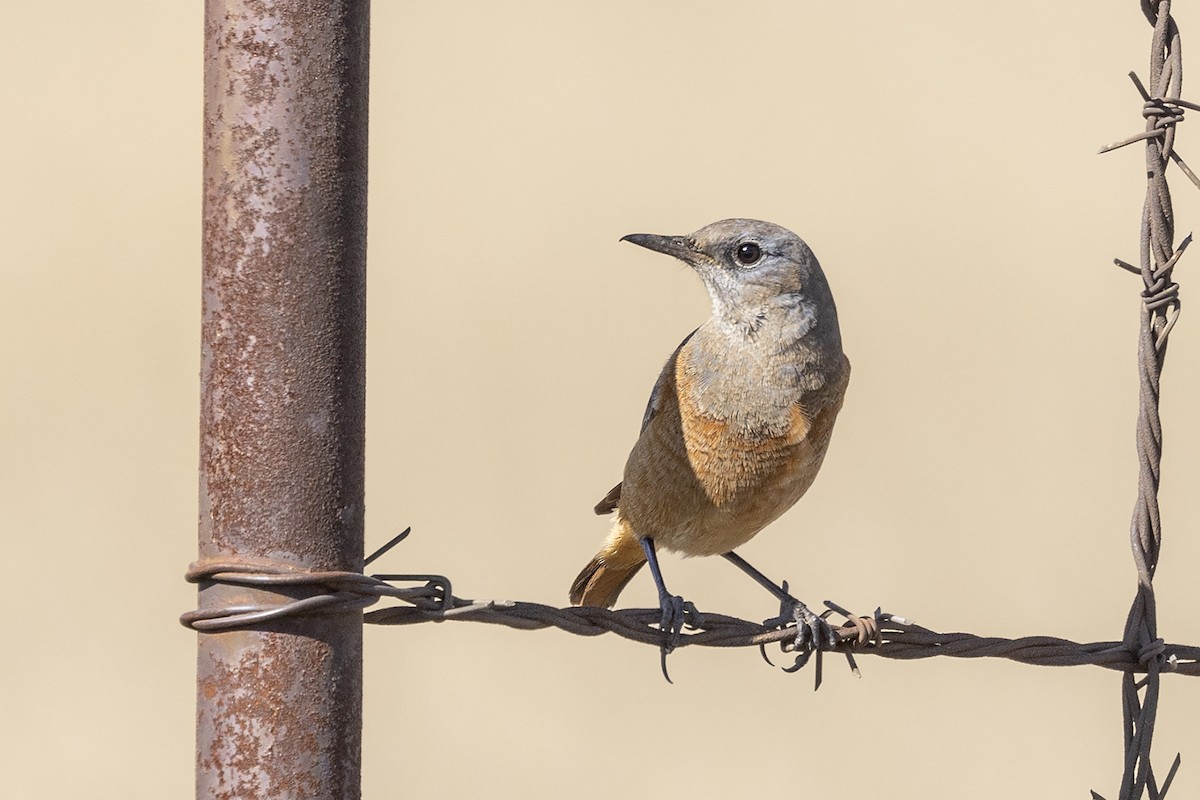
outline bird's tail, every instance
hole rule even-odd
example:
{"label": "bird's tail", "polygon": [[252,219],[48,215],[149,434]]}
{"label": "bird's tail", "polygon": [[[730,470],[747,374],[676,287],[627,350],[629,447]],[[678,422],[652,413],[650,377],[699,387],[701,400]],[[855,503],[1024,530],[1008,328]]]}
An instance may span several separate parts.
{"label": "bird's tail", "polygon": [[576,578],[570,589],[570,600],[572,604],[610,608],[614,605],[620,593],[646,561],[640,542],[620,516],[619,511],[613,527],[602,548]]}

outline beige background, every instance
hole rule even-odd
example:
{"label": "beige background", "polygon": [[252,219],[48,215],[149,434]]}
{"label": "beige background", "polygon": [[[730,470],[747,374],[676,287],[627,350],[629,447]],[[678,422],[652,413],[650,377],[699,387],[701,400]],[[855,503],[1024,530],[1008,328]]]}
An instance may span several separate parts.
{"label": "beige background", "polygon": [[[807,499],[742,551],[813,603],[828,597],[863,612],[880,605],[940,630],[1118,639],[1135,580],[1126,537],[1135,484],[1137,279],[1110,266],[1114,255],[1135,260],[1142,185],[1139,147],[1097,158],[1098,146],[1141,130],[1140,102],[1124,73],[1146,71],[1149,31],[1136,2],[405,3],[376,0],[373,20],[367,539],[372,547],[408,524],[416,531],[380,568],[449,573],[459,595],[564,603],[567,586],[606,532],[589,508],[618,478],[651,384],[665,356],[708,312],[699,281],[681,266],[617,241],[626,232],[684,233],[724,216],[758,216],[796,229],[820,255],[837,297],[854,380],[823,472]],[[4,177],[0,194],[0,359],[0,502],[4,515],[1,765],[7,797],[183,798],[191,793],[194,637],[174,621],[195,599],[181,572],[195,554],[202,3],[142,1],[118,5],[77,2],[9,5],[0,34]],[[823,689],[764,665],[753,651],[684,650],[672,659],[674,687],[661,681],[653,650],[619,640],[451,624],[367,631],[364,791],[368,797],[723,797],[750,790],[759,796],[908,797],[1114,796],[1122,756],[1118,675],[1094,668],[1052,669],[989,661],[890,662],[863,656],[861,681],[831,662]],[[1197,644],[1200,472],[1200,313],[1189,305],[1174,336],[1165,381],[1164,552],[1157,583],[1163,636]],[[1181,750],[1180,797],[1200,793],[1199,681],[1167,678],[1155,745],[1160,773]],[[705,609],[765,618],[774,603],[723,563],[666,559],[671,586]],[[1173,170],[1180,235],[1196,227],[1200,194]],[[1185,46],[1200,41],[1200,8],[1178,3]],[[1200,267],[1192,253],[1178,270],[1189,302]],[[1185,124],[1178,147],[1200,167],[1200,142]],[[639,577],[623,600],[652,604],[650,580]]]}

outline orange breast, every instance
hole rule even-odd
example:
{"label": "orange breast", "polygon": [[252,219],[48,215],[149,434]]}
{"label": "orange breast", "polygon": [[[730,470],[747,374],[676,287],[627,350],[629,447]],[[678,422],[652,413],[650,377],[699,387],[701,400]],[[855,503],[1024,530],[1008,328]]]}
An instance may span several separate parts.
{"label": "orange breast", "polygon": [[684,350],[663,388],[660,410],[651,420],[627,462],[620,512],[638,535],[650,536],[665,547],[692,555],[715,555],[735,549],[792,506],[812,484],[823,459],[840,404],[841,390],[832,394],[838,399],[817,410],[793,404],[772,424],[753,429],[729,420],[704,415],[698,409]]}

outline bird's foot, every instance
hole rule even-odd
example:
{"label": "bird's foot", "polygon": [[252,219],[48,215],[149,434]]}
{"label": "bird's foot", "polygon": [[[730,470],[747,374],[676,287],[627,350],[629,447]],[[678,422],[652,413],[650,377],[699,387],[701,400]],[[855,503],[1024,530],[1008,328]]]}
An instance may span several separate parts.
{"label": "bird's foot", "polygon": [[[822,680],[822,654],[826,651],[837,649],[839,645],[849,645],[841,648],[852,673],[861,678],[852,650],[870,644],[879,645],[882,640],[881,623],[892,617],[877,609],[873,617],[857,616],[829,600],[823,604],[829,609],[816,616],[804,603],[789,597],[781,601],[781,616],[763,622],[767,627],[782,628],[795,624],[796,636],[790,641],[781,642],[781,648],[786,652],[798,653],[792,666],[783,669],[789,673],[799,671],[816,653],[815,680],[814,689],[818,689]],[[847,622],[835,627],[826,620],[834,611],[847,618]]]}
{"label": "bird's foot", "polygon": [[781,602],[781,611],[778,617],[764,621],[766,627],[779,628],[794,624],[796,631],[796,638],[784,645],[785,652],[798,652],[796,664],[786,671],[796,671],[805,665],[813,653],[833,649],[839,642],[839,635],[826,618],[828,612],[822,615],[815,614],[801,601],[792,598]]}
{"label": "bird's foot", "polygon": [[[788,584],[784,582],[778,595],[780,599],[780,616],[763,621],[765,627],[783,629],[793,625],[796,631],[794,639],[779,643],[783,652],[796,653],[794,665],[782,669],[790,673],[798,671],[808,664],[812,656],[816,653],[815,688],[819,688],[822,678],[822,652],[834,649],[840,640],[838,633],[827,621],[828,611],[820,615],[813,613],[805,604],[788,593]],[[766,653],[765,646],[760,646],[760,652],[767,663],[773,664]]]}
{"label": "bird's foot", "polygon": [[831,649],[838,643],[839,637],[833,628],[827,621],[828,611],[821,615],[814,614],[804,603],[788,593],[788,583],[784,581],[781,588],[775,588],[780,600],[780,612],[778,616],[764,621],[764,626],[770,628],[782,628],[794,624],[797,629],[796,639],[784,646],[786,651],[807,651]]}
{"label": "bird's foot", "polygon": [[702,625],[702,616],[693,604],[679,596],[664,594],[660,599],[661,616],[660,627],[664,640],[660,646],[662,672],[667,682],[672,683],[666,665],[667,656],[679,646],[684,627],[695,629]]}

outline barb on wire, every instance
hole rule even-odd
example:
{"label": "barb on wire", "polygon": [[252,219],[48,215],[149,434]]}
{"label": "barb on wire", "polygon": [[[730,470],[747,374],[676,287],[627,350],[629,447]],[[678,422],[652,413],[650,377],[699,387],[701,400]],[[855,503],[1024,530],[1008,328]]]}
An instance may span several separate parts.
{"label": "barb on wire", "polygon": [[[1144,101],[1143,115],[1148,121],[1147,130],[1124,139],[1101,147],[1098,153],[1103,154],[1142,141],[1153,139],[1166,139],[1169,131],[1172,132],[1177,124],[1183,121],[1183,109],[1200,111],[1200,104],[1193,103],[1177,97],[1168,97],[1152,98],[1135,72],[1131,71],[1129,76]],[[1200,179],[1173,147],[1169,146],[1164,148],[1167,155],[1196,186],[1200,188]]]}

